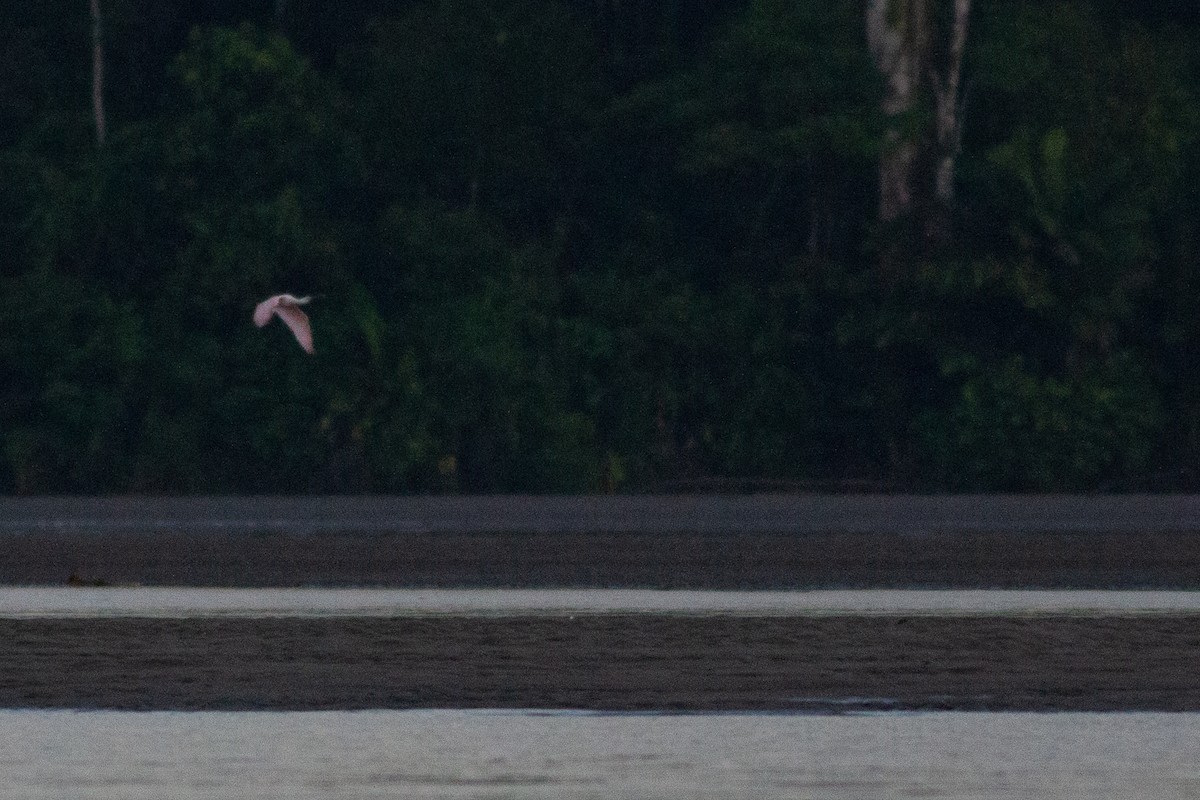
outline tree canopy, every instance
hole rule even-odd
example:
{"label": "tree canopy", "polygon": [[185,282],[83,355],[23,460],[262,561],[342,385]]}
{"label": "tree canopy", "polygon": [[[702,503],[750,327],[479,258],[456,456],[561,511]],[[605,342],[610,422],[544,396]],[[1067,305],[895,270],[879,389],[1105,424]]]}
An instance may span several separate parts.
{"label": "tree canopy", "polygon": [[[0,332],[0,492],[438,492],[797,488],[1009,491],[1168,490],[1200,486],[1200,325],[1194,312],[1200,228],[1200,13],[1187,3],[1142,5],[1097,0],[998,0],[974,5],[964,57],[952,204],[935,247],[911,217],[880,218],[880,165],[902,140],[930,127],[939,107],[928,93],[887,116],[885,83],[870,48],[860,1],[656,0],[635,4],[557,0],[361,0],[347,3],[101,0],[105,139],[97,143],[92,22],[87,2],[10,0],[0,30]],[[249,319],[257,300],[278,292],[319,295],[310,307],[318,353],[309,358],[278,324],[258,331]],[[928,0],[937,25],[950,18],[952,0]]]}

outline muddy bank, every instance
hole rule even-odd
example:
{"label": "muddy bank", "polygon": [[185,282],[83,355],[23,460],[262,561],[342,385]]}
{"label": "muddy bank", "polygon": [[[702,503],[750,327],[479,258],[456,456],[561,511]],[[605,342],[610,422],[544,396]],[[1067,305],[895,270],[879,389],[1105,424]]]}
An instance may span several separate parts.
{"label": "muddy bank", "polygon": [[0,497],[0,532],[198,532],[205,531],[317,533],[327,532],[496,533],[891,533],[918,536],[934,533],[1024,533],[1077,532],[1200,533],[1200,495],[909,495],[796,493],[792,494],[693,494],[540,496],[526,495],[420,496],[212,496]]}
{"label": "muddy bank", "polygon": [[593,587],[732,589],[891,588],[920,587],[969,588],[1145,588],[1188,589],[1200,587],[1200,535],[1163,533],[942,533],[925,535],[834,533],[784,534],[661,533],[627,534],[583,533],[333,533],[317,535],[212,532],[82,533],[44,531],[0,536],[0,584],[52,584],[81,583],[194,586]]}
{"label": "muddy bank", "polygon": [[157,585],[262,586],[536,587],[557,586],[760,589],[906,587],[1007,588],[1200,588],[1200,496],[1113,496],[659,495],[552,497],[76,497],[0,498],[0,584],[96,583]]}
{"label": "muddy bank", "polygon": [[1200,710],[1200,686],[1194,668],[1200,661],[1200,617],[1077,618],[923,617],[868,618],[686,617],[587,615],[566,617],[340,619],[0,620],[0,706],[147,709],[277,709],[475,707],[566,708],[621,710],[801,710],[832,713],[866,709],[1079,710]]}

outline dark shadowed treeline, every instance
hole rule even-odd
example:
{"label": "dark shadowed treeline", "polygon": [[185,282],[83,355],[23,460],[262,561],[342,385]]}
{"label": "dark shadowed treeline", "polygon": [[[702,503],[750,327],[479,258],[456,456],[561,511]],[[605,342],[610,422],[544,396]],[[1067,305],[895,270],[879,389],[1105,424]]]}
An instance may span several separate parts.
{"label": "dark shadowed treeline", "polygon": [[[1200,324],[1196,310],[1200,207],[1200,14],[1188,3],[991,1],[972,8],[957,101],[940,107],[928,91],[897,113],[863,15],[880,1],[704,0],[463,0],[355,1],[7,0],[0,21],[0,476],[0,492],[579,491],[810,486],[961,490],[1171,489],[1200,485]],[[915,174],[936,174],[935,153],[953,155],[953,183],[897,214],[881,213],[880,176],[911,143]],[[306,357],[278,323],[259,331],[249,321],[254,302],[276,291],[323,295],[310,306],[318,354]],[[946,64],[952,1],[927,0],[933,65]],[[935,135],[944,108],[962,124],[951,147]]]}

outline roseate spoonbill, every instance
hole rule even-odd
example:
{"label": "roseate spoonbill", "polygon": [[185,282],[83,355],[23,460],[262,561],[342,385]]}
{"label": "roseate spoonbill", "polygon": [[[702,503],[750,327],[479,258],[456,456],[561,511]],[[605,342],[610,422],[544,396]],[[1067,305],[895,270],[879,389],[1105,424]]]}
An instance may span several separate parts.
{"label": "roseate spoonbill", "polygon": [[277,315],[289,328],[304,351],[310,354],[314,353],[312,335],[309,319],[300,306],[310,302],[311,296],[298,298],[289,294],[280,294],[268,298],[257,305],[253,315],[254,324],[259,327],[266,326],[273,315]]}

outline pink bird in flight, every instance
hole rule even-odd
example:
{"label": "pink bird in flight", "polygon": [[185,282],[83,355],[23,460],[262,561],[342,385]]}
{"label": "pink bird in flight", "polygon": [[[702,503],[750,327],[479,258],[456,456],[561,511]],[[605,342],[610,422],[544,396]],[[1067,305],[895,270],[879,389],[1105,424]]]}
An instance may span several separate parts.
{"label": "pink bird in flight", "polygon": [[257,305],[253,315],[254,323],[260,328],[267,325],[273,315],[277,315],[289,328],[304,351],[310,354],[314,353],[312,335],[309,318],[300,307],[312,300],[311,296],[297,298],[289,294],[280,294],[268,298]]}

